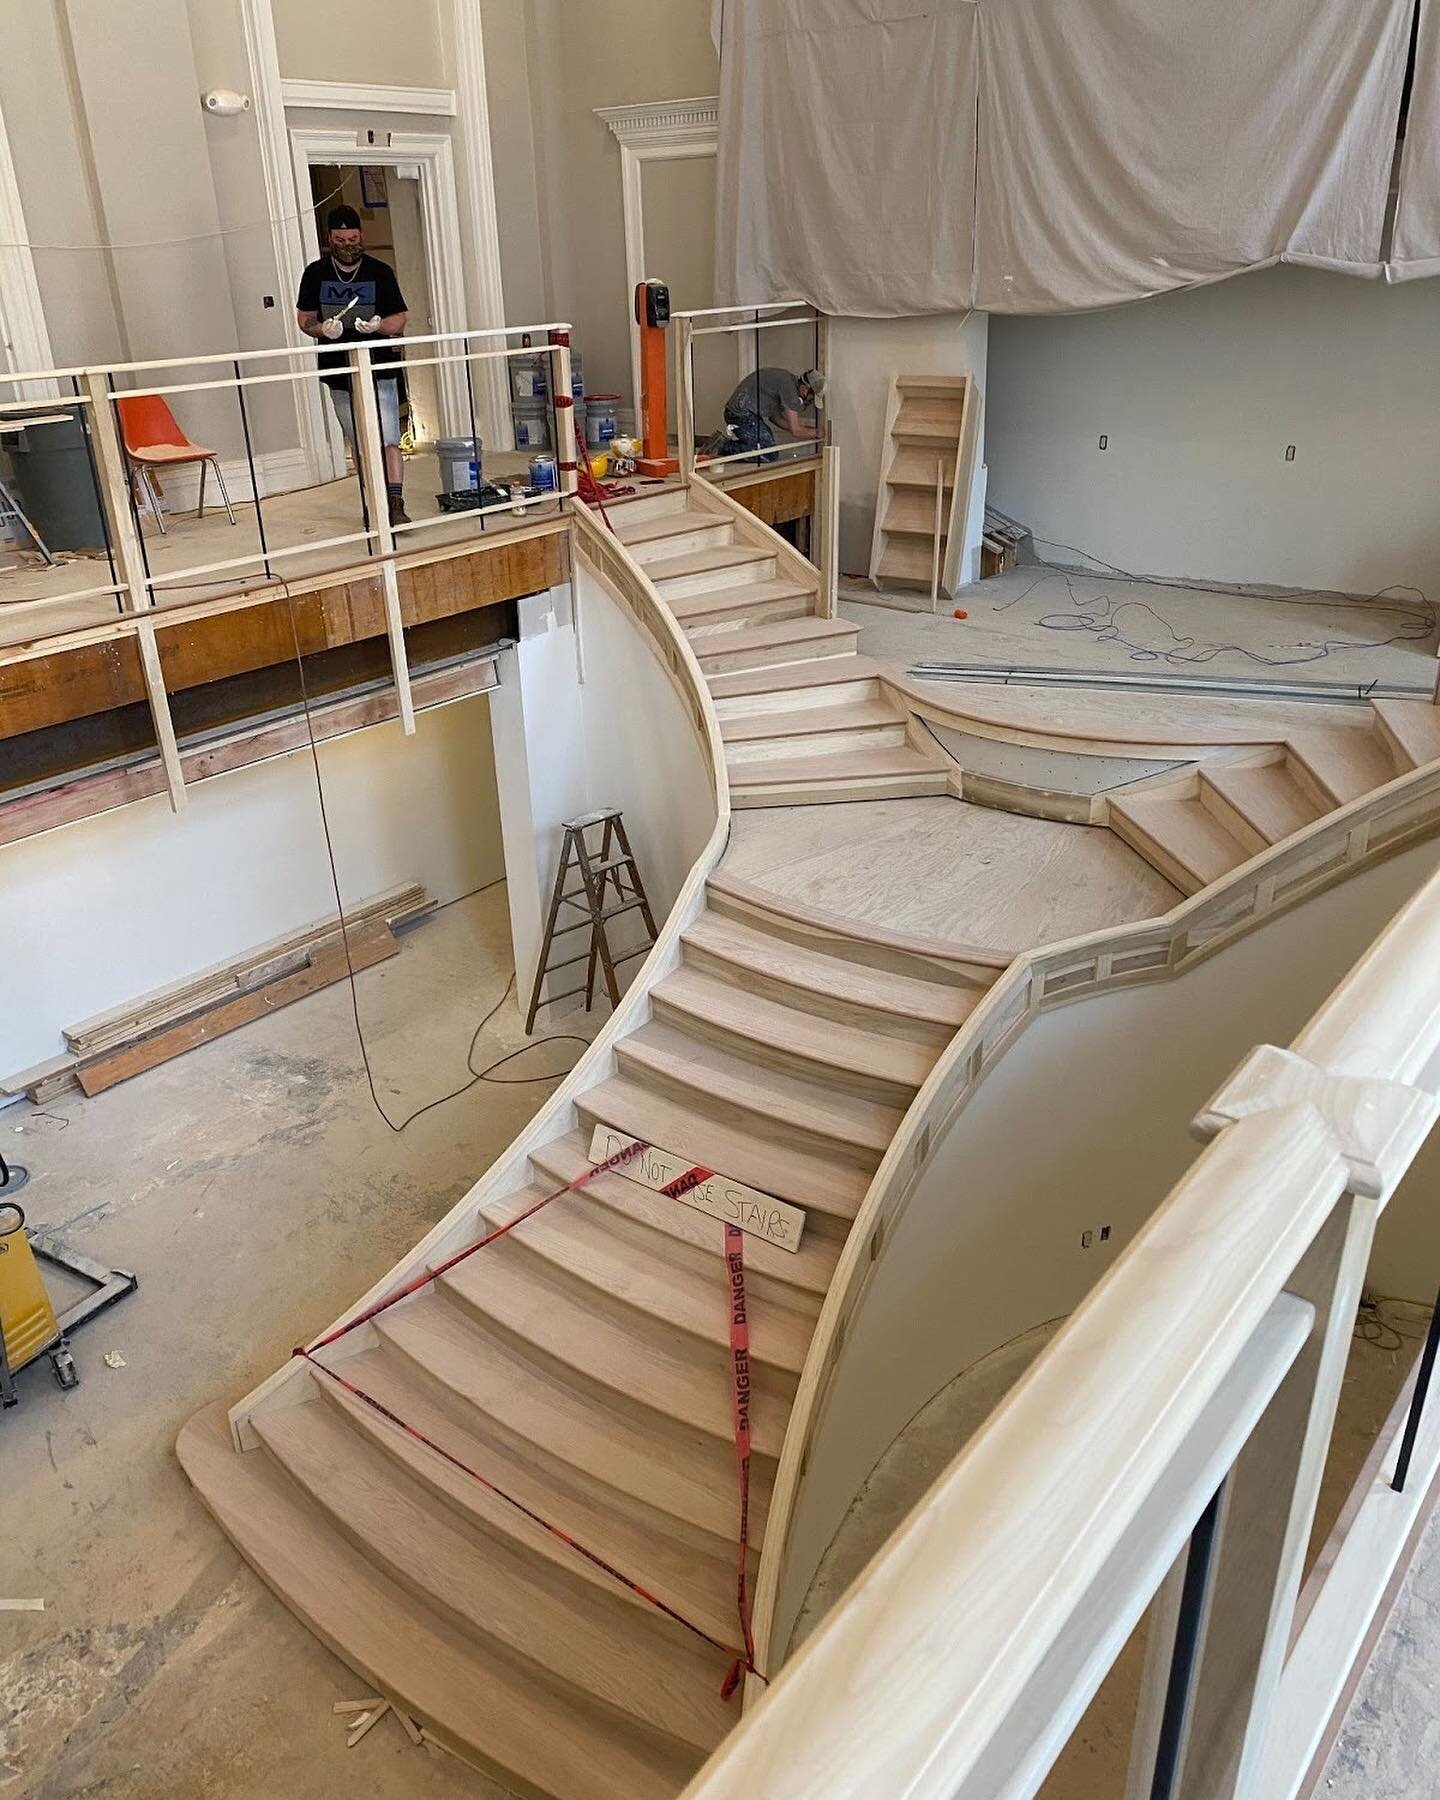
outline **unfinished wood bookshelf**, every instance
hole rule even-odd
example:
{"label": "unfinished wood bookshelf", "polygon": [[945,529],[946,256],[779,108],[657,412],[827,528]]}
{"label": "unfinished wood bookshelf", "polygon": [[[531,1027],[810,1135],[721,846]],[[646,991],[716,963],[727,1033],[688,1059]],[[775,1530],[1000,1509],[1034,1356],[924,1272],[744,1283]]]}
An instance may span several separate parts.
{"label": "unfinished wood bookshelf", "polygon": [[979,393],[972,376],[895,376],[887,410],[870,566],[870,579],[879,586],[953,590],[958,584],[977,433]]}

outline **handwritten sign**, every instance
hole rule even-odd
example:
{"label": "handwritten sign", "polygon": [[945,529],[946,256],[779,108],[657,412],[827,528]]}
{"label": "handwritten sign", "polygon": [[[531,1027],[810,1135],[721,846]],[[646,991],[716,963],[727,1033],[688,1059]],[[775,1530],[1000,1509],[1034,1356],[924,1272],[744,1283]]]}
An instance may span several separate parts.
{"label": "handwritten sign", "polygon": [[[790,1203],[758,1191],[717,1173],[673,1196],[677,1201],[793,1253],[798,1250],[806,1216],[803,1210]],[[647,1144],[639,1154],[619,1171],[625,1177],[655,1191],[662,1191],[678,1181],[694,1166],[691,1160]],[[589,1153],[591,1162],[599,1163],[641,1142],[611,1127],[595,1125]]]}

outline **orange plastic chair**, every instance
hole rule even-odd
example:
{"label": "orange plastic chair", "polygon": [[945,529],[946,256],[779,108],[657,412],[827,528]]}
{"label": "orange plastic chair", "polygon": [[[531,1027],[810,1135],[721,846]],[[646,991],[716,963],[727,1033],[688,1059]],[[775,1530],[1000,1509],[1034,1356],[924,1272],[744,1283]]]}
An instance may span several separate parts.
{"label": "orange plastic chair", "polygon": [[161,468],[197,463],[201,466],[196,518],[203,517],[207,471],[211,466],[231,524],[237,523],[216,453],[190,441],[177,423],[164,397],[145,394],[130,396],[118,395],[116,401],[123,441],[134,472],[142,484],[162,534],[166,530],[155,472]]}

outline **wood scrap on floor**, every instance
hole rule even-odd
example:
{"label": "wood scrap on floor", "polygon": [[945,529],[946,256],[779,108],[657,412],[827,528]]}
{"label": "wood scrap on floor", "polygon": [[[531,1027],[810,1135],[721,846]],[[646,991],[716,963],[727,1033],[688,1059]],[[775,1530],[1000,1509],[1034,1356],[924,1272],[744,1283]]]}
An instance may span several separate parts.
{"label": "wood scrap on floor", "polygon": [[38,1105],[78,1090],[90,1095],[332,983],[399,952],[394,932],[427,916],[438,904],[414,881],[366,899],[345,913],[343,933],[338,915],[329,916],[64,1030],[68,1051],[0,1082],[0,1095],[22,1093]]}
{"label": "wood scrap on floor", "polygon": [[1008,572],[1015,567],[1024,554],[1027,561],[1034,561],[1033,538],[1030,528],[987,505],[984,512],[981,563],[981,580]]}

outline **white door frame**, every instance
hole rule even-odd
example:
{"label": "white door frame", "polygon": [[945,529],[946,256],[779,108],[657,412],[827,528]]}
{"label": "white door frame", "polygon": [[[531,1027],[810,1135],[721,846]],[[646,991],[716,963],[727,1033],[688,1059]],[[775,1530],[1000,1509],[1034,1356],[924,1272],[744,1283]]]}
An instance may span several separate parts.
{"label": "white door frame", "polygon": [[627,288],[624,303],[630,326],[632,388],[636,431],[641,426],[641,379],[639,327],[634,318],[633,299],[636,286],[646,278],[642,179],[645,162],[687,160],[718,155],[718,98],[711,96],[599,109],[594,109],[619,142]]}
{"label": "white door frame", "polygon": [[[11,373],[53,369],[54,363],[16,172],[12,161],[4,117],[0,111],[0,341]],[[45,399],[58,397],[58,383],[50,380],[24,384],[24,390],[6,385],[0,399]]]}
{"label": "white door frame", "polygon": [[[466,317],[458,206],[451,143],[448,134],[390,133],[388,145],[359,145],[356,132],[333,128],[291,127],[289,134],[296,192],[308,200],[311,194],[310,167],[315,163],[351,166],[419,167],[423,235],[434,325],[437,332],[463,331]],[[444,363],[436,370],[441,414],[440,435],[469,436],[470,411],[464,370],[455,363]],[[339,433],[315,386],[307,385],[306,394],[313,421],[319,419],[331,451],[333,472],[338,475],[344,467],[339,451]],[[301,203],[300,226],[307,261],[321,254],[313,204]]]}

